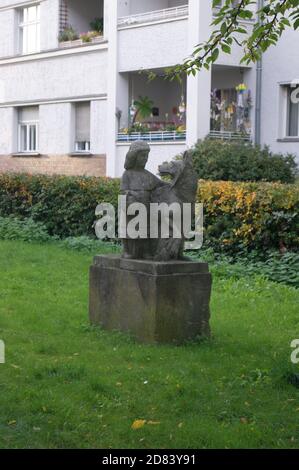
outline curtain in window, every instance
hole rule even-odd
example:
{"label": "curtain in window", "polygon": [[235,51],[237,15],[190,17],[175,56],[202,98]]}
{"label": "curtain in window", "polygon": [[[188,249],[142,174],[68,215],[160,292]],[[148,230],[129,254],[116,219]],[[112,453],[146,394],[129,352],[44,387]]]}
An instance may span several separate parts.
{"label": "curtain in window", "polygon": [[289,99],[288,124],[288,136],[298,136],[299,134],[299,103],[294,103],[291,98],[292,93],[295,89],[291,88],[289,90]]}
{"label": "curtain in window", "polygon": [[77,103],[76,106],[76,141],[79,142],[86,142],[90,141],[90,104],[89,102],[85,102],[83,103]]}
{"label": "curtain in window", "polygon": [[34,121],[38,121],[39,117],[39,111],[37,106],[27,106],[29,107],[24,107],[19,109],[19,122]]}

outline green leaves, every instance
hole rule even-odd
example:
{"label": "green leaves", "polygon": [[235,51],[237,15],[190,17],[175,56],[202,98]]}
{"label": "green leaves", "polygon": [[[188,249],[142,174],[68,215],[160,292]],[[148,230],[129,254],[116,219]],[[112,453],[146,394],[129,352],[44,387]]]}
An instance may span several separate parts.
{"label": "green leaves", "polygon": [[211,65],[218,60],[220,51],[229,55],[232,51],[231,44],[235,44],[243,49],[243,56],[240,62],[247,65],[260,59],[263,53],[267,51],[271,46],[275,46],[283,33],[288,28],[292,28],[296,31],[299,27],[299,0],[272,0],[268,2],[258,11],[259,0],[226,0],[223,4],[221,0],[213,0],[214,16],[212,24],[212,31],[210,37],[207,41],[197,45],[191,57],[186,60],[183,65],[178,65],[167,74],[169,78],[183,74],[194,75],[203,68],[210,70]]}

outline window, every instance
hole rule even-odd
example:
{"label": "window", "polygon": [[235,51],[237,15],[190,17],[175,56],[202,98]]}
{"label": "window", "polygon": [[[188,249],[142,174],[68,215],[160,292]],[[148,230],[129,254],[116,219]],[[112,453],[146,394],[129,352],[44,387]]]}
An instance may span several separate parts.
{"label": "window", "polygon": [[19,120],[19,146],[18,150],[22,153],[30,153],[38,151],[38,128],[39,112],[38,107],[25,107],[19,109],[18,122]]}
{"label": "window", "polygon": [[83,102],[81,103],[76,103],[76,126],[75,147],[75,151],[80,152],[90,152],[90,102]]}
{"label": "window", "polygon": [[287,95],[287,122],[286,137],[299,137],[299,87],[294,87],[288,86]]}
{"label": "window", "polygon": [[37,52],[40,50],[40,5],[35,5],[24,8],[20,10],[20,20],[19,24],[20,40],[20,52],[23,54],[27,54]]}

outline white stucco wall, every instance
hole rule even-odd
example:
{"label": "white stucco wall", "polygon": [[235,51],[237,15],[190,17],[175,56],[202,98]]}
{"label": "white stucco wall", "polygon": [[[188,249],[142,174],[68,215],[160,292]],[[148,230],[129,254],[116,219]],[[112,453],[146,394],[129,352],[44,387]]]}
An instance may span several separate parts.
{"label": "white stucco wall", "polygon": [[17,151],[17,113],[15,109],[11,107],[7,107],[9,108],[0,109],[0,154],[6,154],[11,153]]}
{"label": "white stucco wall", "polygon": [[[148,163],[146,169],[157,175],[158,170],[158,166],[162,163],[166,161],[170,161],[177,155],[185,151],[187,147],[184,143],[177,143],[161,144],[155,143],[153,144],[149,143],[151,150]],[[116,161],[116,176],[121,176],[124,171],[124,166],[125,158],[131,144],[117,144]]]}
{"label": "white stucco wall", "polygon": [[1,24],[0,33],[0,57],[13,56],[17,49],[17,20],[15,11],[12,9],[8,10],[0,10],[0,26]]}
{"label": "white stucco wall", "polygon": [[139,27],[120,30],[118,35],[119,61],[118,67],[120,72],[140,70],[140,68],[147,69],[171,66],[183,61],[187,54],[188,48],[188,19],[182,19],[165,23],[146,25]]}
{"label": "white stucco wall", "polygon": [[[242,57],[244,56],[243,48],[234,42],[231,47],[231,53],[227,54],[221,51],[220,52],[219,56],[216,62],[216,64],[220,65],[233,66],[240,66]],[[250,23],[245,23],[240,25],[249,32],[252,30],[252,27]],[[241,34],[236,34],[236,38],[241,44],[245,37],[245,35]],[[243,65],[242,63],[242,67],[244,67],[244,63]],[[246,66],[245,66],[246,69],[248,67]]]}
{"label": "white stucco wall", "polygon": [[299,50],[298,46],[299,38],[299,30],[295,31],[287,30],[280,40],[277,46],[272,48],[264,55],[263,62],[262,104],[262,124],[261,135],[262,143],[270,145],[273,151],[285,153],[295,153],[299,163],[299,142],[278,142],[277,139],[285,134],[286,126],[286,122],[281,122],[281,111],[279,105],[280,82],[289,82],[295,79],[299,78]]}
{"label": "white stucco wall", "polygon": [[55,49],[58,47],[59,25],[59,0],[44,0],[40,5],[40,13],[41,35],[41,51]]}
{"label": "white stucco wall", "polygon": [[91,101],[91,128],[90,132],[91,138],[91,153],[96,154],[106,154],[106,133],[107,111],[107,100],[99,100],[97,101]]}
{"label": "white stucco wall", "polygon": [[107,54],[107,50],[95,50],[94,52],[63,56],[54,56],[47,59],[15,63],[4,65],[0,65],[0,74],[1,80],[5,82],[5,92],[1,102],[15,102],[33,100],[40,100],[83,96],[94,94],[106,93],[107,89],[107,78],[106,74]]}
{"label": "white stucco wall", "polygon": [[72,114],[72,104],[68,103],[61,103],[57,104],[40,105],[39,109],[39,151],[43,154],[63,154],[68,153],[72,150],[71,146],[72,138],[74,131],[74,122]]}
{"label": "white stucco wall", "polygon": [[243,80],[240,68],[229,68],[218,66],[213,66],[212,77],[212,89],[217,88],[227,89],[234,88]]}
{"label": "white stucco wall", "polygon": [[120,128],[128,127],[129,119],[129,101],[130,83],[129,74],[125,73],[122,74],[118,73],[117,76],[117,84],[116,103],[116,107],[120,110],[122,114],[120,120]]}

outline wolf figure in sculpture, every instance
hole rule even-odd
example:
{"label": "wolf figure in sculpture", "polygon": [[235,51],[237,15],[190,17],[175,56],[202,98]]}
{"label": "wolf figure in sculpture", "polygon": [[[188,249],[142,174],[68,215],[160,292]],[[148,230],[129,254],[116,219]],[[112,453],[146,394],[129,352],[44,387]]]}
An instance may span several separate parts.
{"label": "wolf figure in sculpture", "polygon": [[171,183],[165,186],[156,188],[152,193],[152,202],[161,203],[166,203],[169,207],[176,203],[179,210],[180,218],[180,223],[179,227],[180,233],[180,238],[174,238],[175,231],[174,222],[175,214],[166,221],[169,223],[169,238],[163,238],[159,237],[156,241],[156,245],[154,259],[158,261],[163,261],[184,259],[183,252],[185,239],[183,227],[184,227],[183,214],[183,204],[190,204],[191,210],[191,218],[194,219],[194,209],[198,184],[198,177],[193,167],[191,154],[186,151],[183,156],[182,160],[174,160],[169,163],[166,162],[159,166],[159,172],[160,176],[167,176],[171,178]]}

